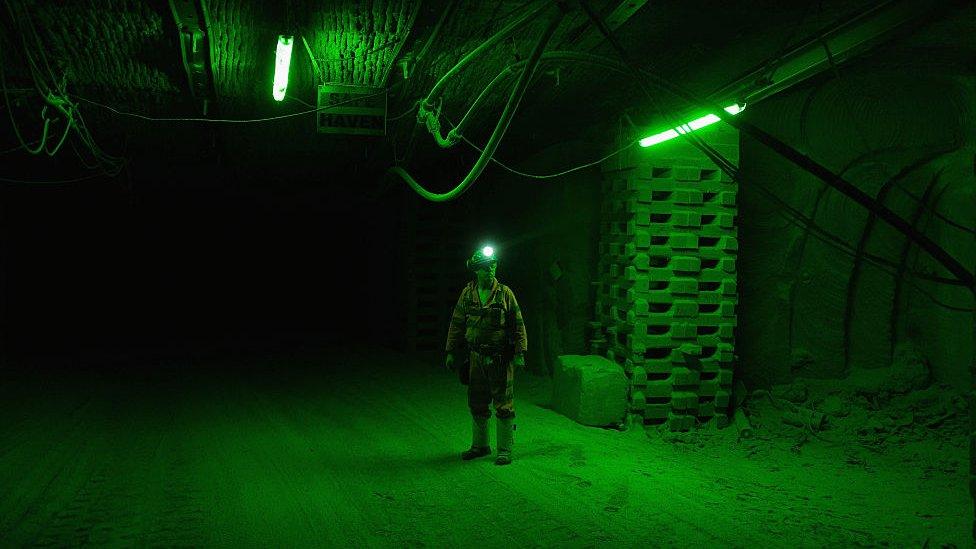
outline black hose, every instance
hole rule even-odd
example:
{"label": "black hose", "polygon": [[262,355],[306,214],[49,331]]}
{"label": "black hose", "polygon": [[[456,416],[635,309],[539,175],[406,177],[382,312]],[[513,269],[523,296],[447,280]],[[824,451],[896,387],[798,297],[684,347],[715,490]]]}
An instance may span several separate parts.
{"label": "black hose", "polygon": [[445,193],[433,193],[424,188],[403,169],[399,167],[390,168],[388,172],[397,175],[406,181],[410,187],[422,197],[430,201],[439,202],[448,201],[458,197],[465,192],[484,170],[504,136],[542,55],[549,41],[565,15],[561,9],[551,20],[541,35],[521,75],[512,92],[496,125],[495,129],[480,156],[464,179],[453,189]]}

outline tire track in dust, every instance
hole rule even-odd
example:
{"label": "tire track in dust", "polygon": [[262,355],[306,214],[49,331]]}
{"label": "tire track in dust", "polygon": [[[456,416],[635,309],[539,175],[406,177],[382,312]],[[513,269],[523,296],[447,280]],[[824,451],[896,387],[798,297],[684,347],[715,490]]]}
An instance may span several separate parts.
{"label": "tire track in dust", "polygon": [[12,541],[19,539],[21,543],[34,539],[46,519],[46,509],[70,490],[72,473],[81,468],[86,449],[91,441],[86,435],[92,426],[96,410],[92,399],[88,399],[76,408],[71,421],[56,423],[60,428],[53,429],[48,425],[38,425],[39,433],[20,433],[26,437],[25,445],[16,452],[27,453],[18,460],[14,451],[4,456],[11,461],[2,464],[4,475],[11,478],[5,478],[3,496],[0,500],[0,540]]}
{"label": "tire track in dust", "polygon": [[[435,482],[430,485],[451,492],[457,492],[459,479],[466,484],[472,499],[479,501],[478,510],[484,524],[506,523],[506,534],[516,545],[537,544],[541,540],[552,541],[559,540],[563,543],[580,543],[584,540],[599,540],[607,542],[617,537],[604,528],[596,518],[585,511],[586,504],[579,501],[582,496],[538,480],[539,469],[525,462],[512,466],[501,468],[494,466],[490,461],[464,464],[457,458],[458,468],[466,466],[474,473],[465,478],[452,477],[450,486],[443,482]],[[445,448],[451,448],[451,440],[456,436],[443,430],[432,430],[431,426],[443,425],[448,422],[442,419],[458,413],[469,416],[466,406],[458,411],[446,404],[446,400],[441,394],[429,394],[443,386],[428,375],[422,393],[411,393],[389,386],[391,377],[379,377],[373,372],[365,372],[369,387],[363,387],[361,393],[367,401],[375,402],[379,398],[387,409],[391,409],[427,434],[426,438]],[[490,539],[501,542],[497,529]],[[424,410],[427,415],[420,415],[416,410]],[[523,519],[527,516],[533,516],[532,522]]]}
{"label": "tire track in dust", "polygon": [[176,459],[166,463],[158,460],[165,435],[171,435],[172,430],[166,421],[160,424],[161,411],[152,409],[113,409],[112,420],[90,447],[87,457],[91,471],[79,491],[53,514],[43,530],[43,537],[37,540],[40,545],[73,546],[86,544],[131,546],[145,543],[184,546],[200,545],[205,538],[200,517],[204,508],[199,502],[199,489],[187,478],[186,450],[178,449],[174,452]]}

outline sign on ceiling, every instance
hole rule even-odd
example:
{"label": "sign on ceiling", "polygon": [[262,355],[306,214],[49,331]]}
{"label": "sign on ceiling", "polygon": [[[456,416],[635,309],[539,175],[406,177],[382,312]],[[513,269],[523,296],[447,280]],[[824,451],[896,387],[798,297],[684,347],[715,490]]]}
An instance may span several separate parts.
{"label": "sign on ceiling", "polygon": [[386,118],[387,98],[386,89],[344,84],[321,84],[318,89],[318,98],[317,129],[318,133],[337,134],[370,135],[383,136],[386,132]]}

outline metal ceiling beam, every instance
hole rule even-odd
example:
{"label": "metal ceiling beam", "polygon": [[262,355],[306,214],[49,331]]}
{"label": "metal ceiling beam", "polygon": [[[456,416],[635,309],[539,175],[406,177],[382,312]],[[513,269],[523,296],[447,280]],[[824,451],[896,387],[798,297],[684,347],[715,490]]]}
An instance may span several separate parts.
{"label": "metal ceiling beam", "polygon": [[890,0],[871,7],[846,20],[819,32],[811,38],[761,66],[709,96],[714,101],[737,101],[741,103],[753,103],[784,90],[827,70],[831,69],[887,40],[895,31],[916,26],[941,6],[928,0]]}
{"label": "metal ceiling beam", "polygon": [[[615,30],[621,26],[640,9],[647,4],[647,0],[625,0],[616,2],[602,17],[610,30]],[[581,51],[587,51],[603,42],[604,38],[600,32],[592,27],[588,21],[570,33],[565,40],[566,44],[573,46]]]}
{"label": "metal ceiling beam", "polygon": [[168,0],[178,29],[184,67],[187,74],[189,87],[193,97],[202,101],[202,114],[207,115],[210,104],[215,98],[212,77],[210,47],[207,31],[207,23],[208,19],[205,6],[201,0]]}

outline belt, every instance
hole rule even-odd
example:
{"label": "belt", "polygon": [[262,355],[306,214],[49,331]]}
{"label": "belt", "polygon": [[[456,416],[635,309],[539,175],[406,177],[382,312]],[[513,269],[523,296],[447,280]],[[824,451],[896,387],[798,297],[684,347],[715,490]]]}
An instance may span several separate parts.
{"label": "belt", "polygon": [[504,353],[505,348],[503,347],[493,346],[485,344],[477,344],[469,343],[470,350],[484,356],[500,355]]}

